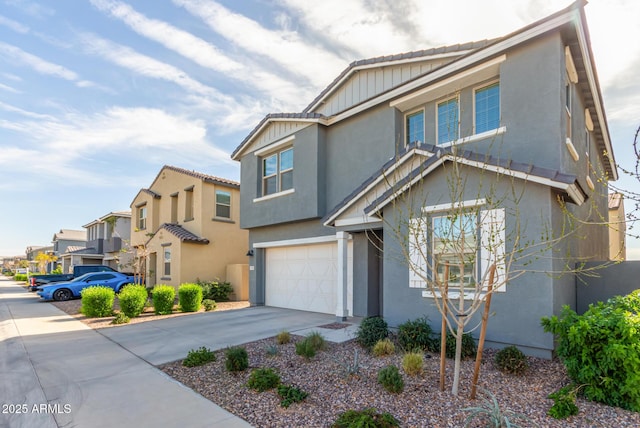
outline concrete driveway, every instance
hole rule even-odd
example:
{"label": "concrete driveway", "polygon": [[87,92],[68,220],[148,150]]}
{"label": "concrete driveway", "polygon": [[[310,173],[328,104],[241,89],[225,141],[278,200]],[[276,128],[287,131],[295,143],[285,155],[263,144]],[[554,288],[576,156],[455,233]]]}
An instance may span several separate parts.
{"label": "concrete driveway", "polygon": [[[0,427],[154,427],[167,426],[202,427],[248,427],[247,423],[222,409],[164,374],[153,366],[183,358],[189,350],[205,346],[211,349],[219,349],[271,336],[282,330],[302,334],[335,321],[335,316],[273,308],[259,307],[178,317],[107,329],[93,330],[48,303],[44,303],[13,281],[0,276],[0,406]],[[322,331],[329,340],[340,341],[351,338],[356,325],[348,329]]]}

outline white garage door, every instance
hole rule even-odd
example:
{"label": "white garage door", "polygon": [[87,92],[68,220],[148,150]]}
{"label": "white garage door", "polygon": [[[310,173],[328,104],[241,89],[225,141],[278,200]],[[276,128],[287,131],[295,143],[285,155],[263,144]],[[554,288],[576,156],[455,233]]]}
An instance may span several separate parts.
{"label": "white garage door", "polygon": [[[336,314],[337,296],[337,255],[338,251],[336,242],[319,244],[269,248],[266,251],[266,269],[265,294],[267,306],[279,307],[332,314]],[[352,314],[352,242],[348,243],[348,304],[349,314]]]}

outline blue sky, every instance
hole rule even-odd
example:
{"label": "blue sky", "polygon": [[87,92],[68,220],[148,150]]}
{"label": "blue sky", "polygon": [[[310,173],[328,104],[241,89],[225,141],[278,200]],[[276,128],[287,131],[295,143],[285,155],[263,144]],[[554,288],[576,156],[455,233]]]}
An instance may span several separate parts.
{"label": "blue sky", "polygon": [[[502,36],[569,5],[570,1],[548,0],[482,0],[324,0],[316,3],[305,0],[140,0],[125,2],[109,0],[0,0],[0,256],[22,255],[28,245],[49,245],[54,233],[63,228],[82,230],[82,226],[112,211],[126,210],[139,189],[149,186],[162,166],[167,164],[232,179],[239,180],[239,164],[229,159],[229,154],[268,112],[299,112],[353,60]],[[592,42],[617,162],[632,167],[632,142],[635,129],[640,123],[640,43],[640,3],[635,0],[592,0],[586,8]],[[640,187],[637,181],[623,178],[616,184],[624,188]],[[630,255],[640,259],[640,244],[632,241]]]}

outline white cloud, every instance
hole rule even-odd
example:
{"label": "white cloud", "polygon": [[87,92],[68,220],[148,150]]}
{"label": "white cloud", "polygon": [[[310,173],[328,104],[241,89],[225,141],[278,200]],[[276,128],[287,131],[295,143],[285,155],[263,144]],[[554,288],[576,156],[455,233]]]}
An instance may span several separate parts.
{"label": "white cloud", "polygon": [[0,89],[1,89],[8,92],[16,93],[20,93],[22,92],[10,86],[2,84],[0,84]]}
{"label": "white cloud", "polygon": [[0,101],[0,109],[13,113],[17,113],[23,116],[35,119],[54,120],[53,116],[33,112],[27,111]]}
{"label": "white cloud", "polygon": [[3,25],[18,33],[25,34],[29,32],[29,27],[5,17],[1,15],[0,16],[0,25]]}
{"label": "white cloud", "polygon": [[78,79],[78,75],[74,72],[62,66],[45,60],[41,58],[26,52],[15,46],[0,42],[0,50],[6,57],[10,57],[23,64],[31,68],[41,74],[50,75],[61,78],[66,80],[73,81]]}

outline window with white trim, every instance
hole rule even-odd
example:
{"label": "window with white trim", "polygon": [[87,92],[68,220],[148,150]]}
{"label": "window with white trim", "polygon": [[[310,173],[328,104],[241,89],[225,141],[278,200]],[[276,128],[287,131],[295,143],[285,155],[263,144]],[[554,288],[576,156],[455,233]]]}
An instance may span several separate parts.
{"label": "window with white trim", "polygon": [[498,129],[500,125],[500,87],[498,81],[487,86],[480,88],[475,91],[475,132],[476,134],[496,129]]}
{"label": "window with white trim", "polygon": [[138,207],[138,229],[142,230],[146,230],[147,218],[147,209],[146,204],[142,206]]}
{"label": "window with white trim", "polygon": [[164,259],[163,268],[164,276],[170,276],[171,274],[171,249],[165,246],[164,251]]}
{"label": "window with white trim", "polygon": [[215,217],[219,218],[230,219],[231,217],[231,192],[216,190],[216,198],[215,213]]}
{"label": "window with white trim", "polygon": [[293,169],[294,165],[293,152],[293,148],[291,147],[263,158],[262,163],[262,195],[265,196],[281,192],[286,190],[293,189]]}
{"label": "window with white trim", "polygon": [[406,145],[413,143],[424,143],[424,110],[420,110],[406,115],[405,120]]}
{"label": "window with white trim", "polygon": [[437,144],[439,145],[456,141],[459,136],[459,103],[458,96],[444,101],[437,104]]}
{"label": "window with white trim", "polygon": [[477,266],[478,242],[477,236],[479,231],[478,226],[478,216],[473,212],[456,215],[446,215],[434,216],[430,219],[432,224],[431,235],[433,269],[440,283],[444,283],[445,279],[444,275],[447,265],[449,269],[447,281],[450,287],[460,287],[461,283],[466,287],[475,287],[475,271]]}

